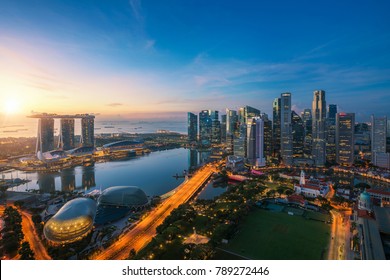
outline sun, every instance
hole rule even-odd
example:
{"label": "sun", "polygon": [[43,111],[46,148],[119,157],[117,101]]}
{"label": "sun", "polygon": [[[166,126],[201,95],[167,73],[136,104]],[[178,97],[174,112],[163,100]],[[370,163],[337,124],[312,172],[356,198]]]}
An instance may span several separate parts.
{"label": "sun", "polygon": [[19,104],[18,100],[14,99],[9,99],[5,101],[3,105],[3,111],[7,114],[14,114],[18,112],[20,108],[20,104]]}

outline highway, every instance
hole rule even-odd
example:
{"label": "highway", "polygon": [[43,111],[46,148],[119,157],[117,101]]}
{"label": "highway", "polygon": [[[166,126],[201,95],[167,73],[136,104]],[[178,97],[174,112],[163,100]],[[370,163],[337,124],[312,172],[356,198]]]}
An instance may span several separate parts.
{"label": "highway", "polygon": [[183,182],[174,194],[162,202],[158,207],[154,209],[130,231],[121,237],[121,238],[106,249],[99,253],[94,259],[101,260],[105,259],[116,260],[126,259],[131,249],[138,251],[146,245],[156,234],[156,229],[165,219],[175,209],[180,205],[188,201],[210,177],[215,171],[215,167],[211,165],[206,165],[195,174],[187,181]]}

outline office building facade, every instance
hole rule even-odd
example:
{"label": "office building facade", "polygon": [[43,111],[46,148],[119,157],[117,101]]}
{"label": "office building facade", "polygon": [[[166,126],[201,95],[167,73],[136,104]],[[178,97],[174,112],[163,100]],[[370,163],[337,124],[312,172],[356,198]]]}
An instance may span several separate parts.
{"label": "office building facade", "polygon": [[312,113],[312,148],[313,146],[312,155],[313,159],[316,166],[321,167],[325,165],[326,159],[326,143],[325,132],[326,110],[325,91],[321,90],[317,90],[313,92]]}
{"label": "office building facade", "polygon": [[198,129],[198,122],[197,115],[194,114],[190,112],[188,112],[187,117],[188,136],[188,142],[191,143],[195,142],[197,141]]}
{"label": "office building facade", "polygon": [[282,93],[280,98],[281,102],[281,153],[282,163],[287,166],[291,166],[293,163],[293,146],[292,131],[291,108],[291,93]]}
{"label": "office building facade", "polygon": [[265,166],[264,149],[264,124],[263,120],[259,117],[255,117],[253,118],[248,118],[247,121],[247,159],[250,164],[258,167]]}
{"label": "office building facade", "polygon": [[355,118],[355,113],[337,113],[336,118],[336,162],[341,165],[352,165],[354,161],[354,140]]}

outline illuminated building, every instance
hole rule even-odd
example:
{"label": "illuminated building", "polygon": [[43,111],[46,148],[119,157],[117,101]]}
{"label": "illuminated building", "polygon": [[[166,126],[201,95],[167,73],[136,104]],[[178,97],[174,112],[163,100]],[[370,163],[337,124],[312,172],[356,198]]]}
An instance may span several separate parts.
{"label": "illuminated building", "polygon": [[92,229],[96,211],[96,202],[89,198],[76,198],[66,203],[45,225],[43,231],[46,239],[53,243],[62,244],[71,243],[81,239],[90,233]]}
{"label": "illuminated building", "polygon": [[301,118],[295,111],[292,111],[292,128],[293,148],[293,157],[296,158],[302,158],[304,154],[304,133],[305,133],[303,120]]}
{"label": "illuminated building", "polygon": [[336,126],[335,128],[337,109],[337,105],[331,103],[328,107],[328,117],[326,121],[326,161],[330,163],[335,163],[336,161],[336,135],[335,137],[336,131]]}
{"label": "illuminated building", "polygon": [[212,132],[212,121],[209,110],[202,110],[199,114],[199,141],[200,141],[202,145],[209,145],[211,144]]}
{"label": "illuminated building", "polygon": [[197,116],[194,114],[190,112],[188,112],[187,117],[188,136],[188,141],[189,143],[198,141],[197,140],[198,128],[198,123]]}
{"label": "illuminated building", "polygon": [[372,153],[378,152],[381,153],[385,153],[386,151],[386,144],[387,124],[387,118],[386,116],[382,117],[376,117],[373,115],[371,115],[371,145]]}
{"label": "illuminated building", "polygon": [[74,134],[75,120],[73,119],[66,119],[64,118],[60,120],[60,129],[59,140],[59,144],[58,146],[64,150],[69,150],[73,148],[74,148]]}
{"label": "illuminated building", "polygon": [[336,116],[336,160],[338,164],[345,165],[352,165],[354,161],[354,137],[355,117],[355,113],[338,113]]}
{"label": "illuminated building", "polygon": [[281,102],[281,156],[283,164],[287,166],[291,166],[293,162],[293,146],[292,131],[291,108],[291,93],[282,93],[280,98]]}
{"label": "illuminated building", "polygon": [[325,127],[326,115],[326,110],[325,91],[321,90],[317,90],[313,92],[312,113],[312,140],[313,138],[312,147],[312,155],[316,166],[321,167],[325,165],[326,157]]}

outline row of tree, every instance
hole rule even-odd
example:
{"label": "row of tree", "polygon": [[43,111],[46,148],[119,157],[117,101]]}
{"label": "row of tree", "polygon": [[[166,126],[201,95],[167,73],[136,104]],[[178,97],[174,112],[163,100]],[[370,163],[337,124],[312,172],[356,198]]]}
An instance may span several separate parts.
{"label": "row of tree", "polygon": [[28,260],[29,259],[34,259],[34,254],[30,247],[30,244],[26,241],[22,242],[24,235],[22,231],[22,219],[21,215],[17,209],[13,207],[9,206],[4,211],[3,218],[4,222],[4,226],[1,232],[2,238],[0,242],[1,248],[5,254],[12,255],[16,254],[17,251],[20,255],[20,259]]}

